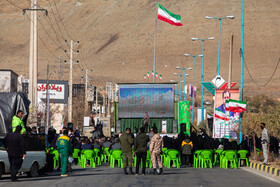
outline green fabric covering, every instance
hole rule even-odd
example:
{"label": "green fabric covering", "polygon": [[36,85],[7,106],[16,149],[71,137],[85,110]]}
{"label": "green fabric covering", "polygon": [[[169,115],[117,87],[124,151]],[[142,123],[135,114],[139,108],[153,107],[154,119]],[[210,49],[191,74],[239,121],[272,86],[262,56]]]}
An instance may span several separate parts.
{"label": "green fabric covering", "polygon": [[[131,128],[132,133],[135,133],[135,128],[137,128],[139,130],[143,125],[144,124],[143,119],[135,118],[137,119],[121,119],[121,130],[122,134],[124,132],[126,128]],[[161,120],[167,120],[167,133],[172,133],[172,128],[173,118],[165,119],[159,119],[151,118],[150,121],[150,128],[154,127],[154,124],[157,128],[159,133],[161,133]]]}

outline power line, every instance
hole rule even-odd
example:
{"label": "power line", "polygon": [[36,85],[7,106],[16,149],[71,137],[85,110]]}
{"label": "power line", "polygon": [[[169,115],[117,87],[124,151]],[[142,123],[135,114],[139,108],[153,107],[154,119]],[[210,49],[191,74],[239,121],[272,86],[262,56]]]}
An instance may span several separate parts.
{"label": "power line", "polygon": [[[274,70],[274,71],[269,79],[265,84],[261,85],[256,82],[253,78],[250,72],[248,67],[247,66],[246,61],[245,63],[244,52],[243,54],[243,59],[245,66],[250,78],[253,82],[254,84],[260,87],[264,87],[271,81],[275,74],[278,68],[280,62],[280,58],[279,58],[275,69]],[[240,49],[240,54],[241,56],[241,52],[242,52]]]}
{"label": "power line", "polygon": [[63,48],[64,47],[60,45],[60,46],[54,41],[47,31],[42,23],[41,22],[39,18],[38,20],[39,22],[45,32],[51,40],[58,48],[63,50],[64,51],[66,50]]}
{"label": "power line", "polygon": [[[51,27],[55,34],[58,41],[61,46],[63,46],[59,39],[59,37],[53,26],[53,25],[49,17],[47,15],[47,19],[46,19],[48,23]],[[68,53],[67,56],[69,57]]]}
{"label": "power line", "polygon": [[56,24],[58,27],[59,32],[60,32],[63,39],[66,40],[66,37],[65,39],[64,35],[61,30],[55,15],[53,9],[49,0],[47,0],[51,9],[51,10],[53,14],[53,16],[55,20]]}
{"label": "power line", "polygon": [[8,0],[6,0],[7,2],[22,10],[24,9],[22,8],[21,7],[17,5],[12,2],[11,2]]}
{"label": "power line", "polygon": [[69,34],[62,20],[59,12],[56,5],[56,2],[53,0],[53,2],[55,6],[57,12],[59,16],[61,22],[67,34],[70,39],[72,38]]}

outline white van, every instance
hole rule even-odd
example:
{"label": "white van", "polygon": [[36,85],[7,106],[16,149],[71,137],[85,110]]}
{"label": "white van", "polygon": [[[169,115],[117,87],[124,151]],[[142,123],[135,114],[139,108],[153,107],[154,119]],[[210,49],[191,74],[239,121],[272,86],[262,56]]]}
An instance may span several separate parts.
{"label": "white van", "polygon": [[[45,138],[44,136],[36,135],[35,136],[31,135],[25,135],[24,140],[25,138],[26,150],[26,156],[24,160],[21,168],[18,172],[23,172],[28,174],[28,176],[32,177],[36,177],[38,174],[39,170],[43,168],[45,166],[46,162],[46,155],[44,147],[44,142]],[[3,174],[9,174],[10,172],[10,165],[7,152],[4,147],[3,140],[5,136],[4,134],[0,135],[0,180]]]}

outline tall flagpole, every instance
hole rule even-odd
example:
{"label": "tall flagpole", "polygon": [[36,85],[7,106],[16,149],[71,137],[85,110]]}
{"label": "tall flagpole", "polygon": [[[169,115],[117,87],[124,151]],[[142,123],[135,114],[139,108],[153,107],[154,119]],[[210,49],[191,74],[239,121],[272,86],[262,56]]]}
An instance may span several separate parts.
{"label": "tall flagpole", "polygon": [[158,2],[157,4],[156,12],[155,25],[155,32],[154,47],[154,70],[153,83],[155,83],[156,69],[156,42],[157,28],[157,22],[158,8]]}

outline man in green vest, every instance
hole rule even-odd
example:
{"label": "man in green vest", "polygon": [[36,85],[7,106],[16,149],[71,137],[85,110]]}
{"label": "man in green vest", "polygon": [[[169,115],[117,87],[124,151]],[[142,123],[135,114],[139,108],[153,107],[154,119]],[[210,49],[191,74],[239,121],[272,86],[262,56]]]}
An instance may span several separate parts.
{"label": "man in green vest", "polygon": [[23,122],[21,119],[23,116],[23,112],[22,110],[18,110],[16,115],[14,117],[13,115],[12,124],[12,132],[15,132],[17,126],[21,126],[22,127],[21,134],[26,134],[26,130]]}
{"label": "man in green vest", "polygon": [[60,154],[61,163],[61,167],[62,173],[61,171],[61,176],[64,177],[69,176],[65,173],[67,172],[68,160],[69,155],[73,154],[72,153],[72,149],[70,141],[70,138],[66,135],[68,135],[68,130],[64,130],[63,132],[63,136],[60,136],[58,140],[57,147],[57,149]]}

